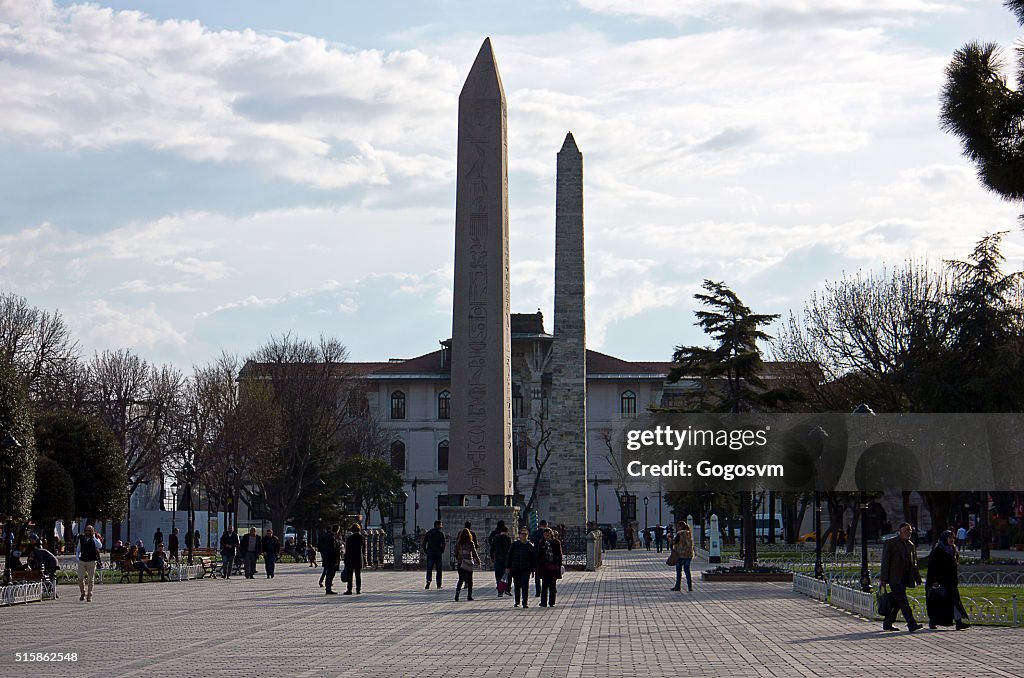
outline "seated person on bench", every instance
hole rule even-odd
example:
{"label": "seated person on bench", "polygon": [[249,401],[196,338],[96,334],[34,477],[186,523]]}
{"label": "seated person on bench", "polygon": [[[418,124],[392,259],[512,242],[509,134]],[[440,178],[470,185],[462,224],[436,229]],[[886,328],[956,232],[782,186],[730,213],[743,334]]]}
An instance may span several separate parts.
{"label": "seated person on bench", "polygon": [[53,553],[42,547],[33,545],[28,548],[26,552],[28,560],[28,564],[31,569],[42,572],[48,578],[52,579],[56,571],[60,569],[58,560]]}
{"label": "seated person on bench", "polygon": [[168,581],[165,572],[167,567],[166,563],[167,559],[167,555],[165,551],[162,543],[158,543],[151,557],[151,568],[157,570],[160,574],[161,581]]}

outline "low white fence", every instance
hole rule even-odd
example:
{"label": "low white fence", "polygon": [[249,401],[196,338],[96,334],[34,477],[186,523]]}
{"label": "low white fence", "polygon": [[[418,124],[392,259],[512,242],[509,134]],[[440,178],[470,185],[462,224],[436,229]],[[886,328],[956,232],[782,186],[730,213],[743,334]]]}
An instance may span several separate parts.
{"label": "low white fence", "polygon": [[4,606],[37,601],[42,601],[43,597],[43,589],[42,582],[28,582],[0,587],[0,606]]}
{"label": "low white fence", "polygon": [[[877,599],[877,592],[869,593],[830,579],[819,580],[802,574],[793,574],[793,591],[827,603],[833,606],[873,620],[880,619],[876,609]],[[1024,623],[1024,604],[1015,594],[1007,597],[983,597],[977,596],[962,598],[968,617],[973,622],[1019,627]],[[914,595],[914,590],[910,590],[908,600],[915,616],[919,620],[927,619],[927,614],[924,598]]]}

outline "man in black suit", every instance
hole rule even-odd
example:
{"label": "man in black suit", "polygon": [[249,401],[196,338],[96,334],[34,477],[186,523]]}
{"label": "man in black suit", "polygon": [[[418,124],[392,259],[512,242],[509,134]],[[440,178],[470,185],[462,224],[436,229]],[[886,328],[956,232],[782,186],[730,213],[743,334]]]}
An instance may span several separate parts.
{"label": "man in black suit", "polygon": [[326,595],[332,595],[337,593],[332,589],[334,578],[338,570],[340,551],[338,547],[336,537],[340,532],[340,525],[335,525],[332,530],[324,530],[320,535],[318,541],[318,545],[324,570],[321,582],[326,584]]}

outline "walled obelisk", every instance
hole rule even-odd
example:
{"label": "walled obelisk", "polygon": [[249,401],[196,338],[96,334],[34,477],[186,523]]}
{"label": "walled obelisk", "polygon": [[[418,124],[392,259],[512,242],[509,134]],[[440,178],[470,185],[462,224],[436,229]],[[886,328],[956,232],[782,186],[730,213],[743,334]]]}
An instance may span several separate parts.
{"label": "walled obelisk", "polygon": [[459,96],[454,290],[451,371],[452,400],[448,491],[452,506],[504,506],[513,492],[510,395],[511,357],[509,282],[509,244],[506,100],[489,38],[483,42]]}
{"label": "walled obelisk", "polygon": [[551,485],[549,523],[581,526],[587,523],[586,358],[585,335],[585,275],[583,201],[583,167],[582,156],[570,131],[557,155],[556,173],[554,327],[551,362],[552,368],[550,407],[551,453],[549,481]]}

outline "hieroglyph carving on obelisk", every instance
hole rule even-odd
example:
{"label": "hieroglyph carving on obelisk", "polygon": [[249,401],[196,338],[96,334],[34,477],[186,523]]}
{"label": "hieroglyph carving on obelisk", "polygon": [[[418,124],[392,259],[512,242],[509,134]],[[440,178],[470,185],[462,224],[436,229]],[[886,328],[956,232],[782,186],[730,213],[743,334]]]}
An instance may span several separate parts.
{"label": "hieroglyph carving on obelisk", "polygon": [[459,97],[454,296],[451,369],[452,405],[450,433],[449,495],[509,496],[513,493],[510,394],[509,257],[508,231],[506,102],[490,41],[484,40]]}

